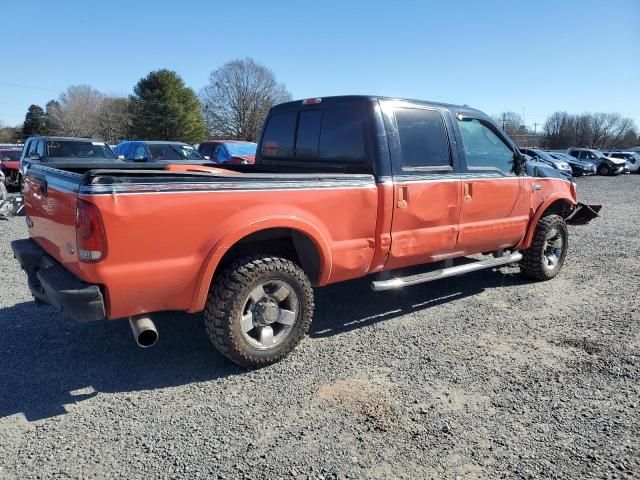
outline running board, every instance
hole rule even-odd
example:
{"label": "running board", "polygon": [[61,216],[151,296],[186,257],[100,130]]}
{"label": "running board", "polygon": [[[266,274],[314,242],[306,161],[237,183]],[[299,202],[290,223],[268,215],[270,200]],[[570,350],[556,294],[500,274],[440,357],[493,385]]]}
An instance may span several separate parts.
{"label": "running board", "polygon": [[377,291],[382,291],[401,288],[408,286],[432,281],[459,275],[476,271],[505,265],[517,262],[522,259],[522,254],[518,252],[514,252],[500,257],[488,259],[462,265],[437,270],[425,273],[403,277],[393,278],[388,280],[372,281],[371,286],[372,290]]}

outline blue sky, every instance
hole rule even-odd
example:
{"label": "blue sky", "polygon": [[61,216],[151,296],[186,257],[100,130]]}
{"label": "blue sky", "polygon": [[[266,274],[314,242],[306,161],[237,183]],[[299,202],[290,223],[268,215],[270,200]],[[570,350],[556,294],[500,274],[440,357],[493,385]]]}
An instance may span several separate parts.
{"label": "blue sky", "polygon": [[176,70],[196,92],[207,83],[210,72],[231,59],[249,56],[271,68],[279,81],[285,83],[295,98],[348,94],[377,94],[467,104],[493,114],[508,110],[525,113],[526,124],[541,123],[555,110],[617,112],[635,119],[640,128],[640,0],[440,1],[259,1],[225,2],[203,1],[39,1],[4,2],[2,8],[2,73],[0,80],[0,122],[11,125],[20,124],[30,103],[44,104],[73,84],[88,84],[108,94],[129,95],[135,83],[150,71],[161,67]]}

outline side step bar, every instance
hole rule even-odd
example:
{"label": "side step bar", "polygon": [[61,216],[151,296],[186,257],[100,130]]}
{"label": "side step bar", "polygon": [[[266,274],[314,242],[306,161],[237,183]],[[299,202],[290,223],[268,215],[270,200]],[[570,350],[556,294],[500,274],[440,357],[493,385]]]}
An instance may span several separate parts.
{"label": "side step bar", "polygon": [[401,288],[408,286],[432,281],[459,275],[484,269],[492,268],[517,262],[522,259],[522,254],[518,252],[514,252],[500,257],[487,259],[467,264],[437,270],[425,273],[403,277],[393,278],[388,280],[372,281],[371,286],[372,290],[377,291],[382,291]]}

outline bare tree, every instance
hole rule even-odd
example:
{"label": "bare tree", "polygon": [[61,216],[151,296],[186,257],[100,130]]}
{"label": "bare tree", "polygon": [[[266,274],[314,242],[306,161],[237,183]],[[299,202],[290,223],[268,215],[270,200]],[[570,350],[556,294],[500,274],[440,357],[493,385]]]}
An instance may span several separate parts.
{"label": "bare tree", "polygon": [[566,112],[556,112],[546,119],[543,131],[545,145],[549,148],[566,148],[570,146],[601,148],[612,148],[628,146],[633,143],[633,139],[637,137],[637,127],[632,119],[623,117],[616,113],[585,113],[578,115],[571,115]]}
{"label": "bare tree", "polygon": [[555,149],[560,148],[565,148],[571,144],[573,140],[573,117],[566,112],[556,112],[547,118],[543,127],[543,134],[544,142],[547,148]]}
{"label": "bare tree", "polygon": [[67,91],[61,94],[59,100],[59,104],[52,107],[49,112],[56,131],[51,133],[63,135],[83,137],[90,137],[94,135],[97,130],[97,113],[105,97],[105,95],[87,85],[69,86]]}
{"label": "bare tree", "polygon": [[127,137],[131,126],[131,118],[129,104],[130,102],[128,98],[105,97],[102,101],[96,113],[96,118],[95,122],[96,128],[94,134],[111,144],[115,144]]}
{"label": "bare tree", "polygon": [[523,135],[525,132],[525,128],[523,120],[521,115],[515,112],[509,111],[508,112],[504,112],[497,116],[494,116],[493,118],[497,124],[501,126],[505,133],[511,137],[514,137],[518,135]]}
{"label": "bare tree", "polygon": [[219,138],[223,137],[255,141],[258,136],[265,117],[269,109],[274,105],[292,99],[284,84],[277,83],[273,71],[249,58],[232,60],[211,73],[209,84],[202,89],[200,93],[203,115],[211,135]]}

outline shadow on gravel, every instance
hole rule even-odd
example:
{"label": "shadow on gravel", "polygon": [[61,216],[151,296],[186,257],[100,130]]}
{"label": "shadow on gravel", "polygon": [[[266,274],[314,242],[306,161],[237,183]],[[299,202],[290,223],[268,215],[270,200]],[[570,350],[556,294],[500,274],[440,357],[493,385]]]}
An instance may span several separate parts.
{"label": "shadow on gravel", "polygon": [[66,413],[64,405],[75,403],[101,393],[149,390],[211,380],[245,372],[217,353],[208,340],[200,317],[179,313],[168,313],[154,316],[161,338],[156,347],[143,351],[134,344],[127,321],[119,321],[82,325],[67,319],[50,307],[36,307],[31,301],[0,310],[0,418],[22,412],[29,422]]}
{"label": "shadow on gravel", "polygon": [[[161,340],[152,349],[142,350],[135,345],[126,320],[82,325],[67,319],[50,307],[36,307],[31,301],[0,309],[0,418],[22,412],[29,422],[66,413],[65,405],[76,403],[101,393],[151,390],[222,378],[247,372],[215,351],[209,342],[200,316],[180,313],[167,313],[154,316]],[[390,292],[375,293],[370,290],[370,278],[317,289],[316,313],[310,332],[310,337],[327,337],[476,294],[485,289],[524,283],[520,276],[487,271]]]}
{"label": "shadow on gravel", "polygon": [[518,274],[511,274],[500,271],[483,270],[474,273],[391,291],[375,293],[370,289],[371,278],[365,278],[345,283],[326,286],[316,291],[316,311],[309,335],[313,337],[327,337],[338,334],[442,304],[455,301],[480,293],[486,289],[524,284],[529,282]]}

